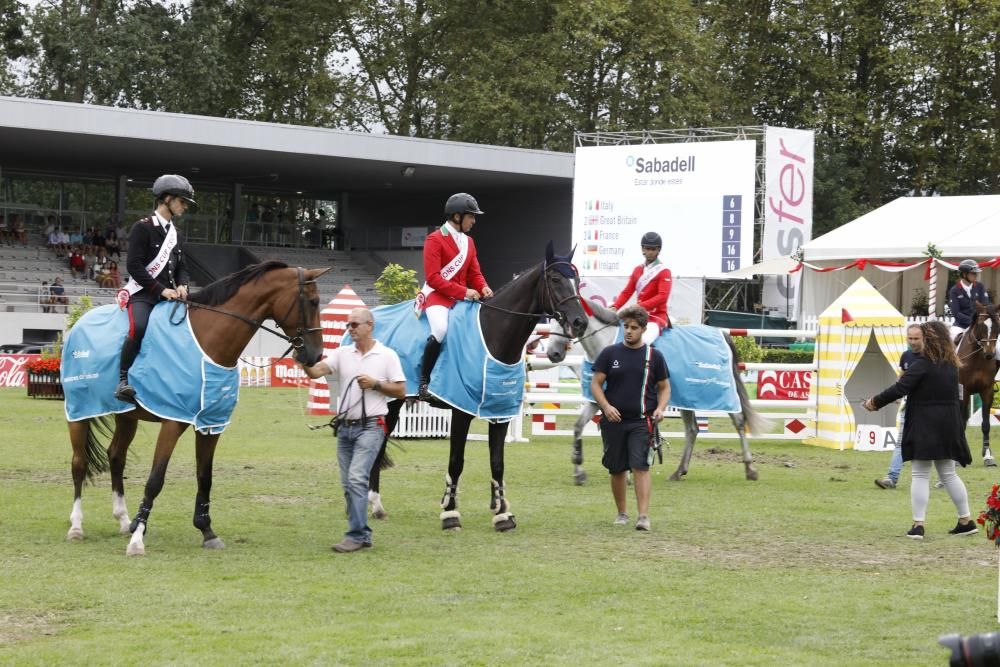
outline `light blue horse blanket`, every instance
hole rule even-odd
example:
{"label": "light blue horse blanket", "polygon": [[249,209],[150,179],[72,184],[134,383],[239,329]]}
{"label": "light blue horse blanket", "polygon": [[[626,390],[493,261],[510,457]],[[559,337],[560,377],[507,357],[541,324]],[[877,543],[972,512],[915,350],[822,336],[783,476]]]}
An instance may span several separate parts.
{"label": "light blue horse blanket", "polygon": [[[214,363],[203,351],[195,338],[187,316],[178,324],[171,324],[172,304],[162,302],[152,309],[140,352],[129,372],[129,383],[135,388],[137,404],[160,418],[192,424],[200,433],[220,434],[229,423],[238,399],[239,375],[237,367],[227,368]],[[129,403],[119,401],[113,396],[119,380],[120,351],[128,330],[128,313],[112,303],[90,310],[73,326],[64,342],[61,371],[67,420],[76,421],[136,409]]]}
{"label": "light blue horse blanket", "polygon": [[[740,412],[741,408],[732,368],[732,352],[721,330],[707,325],[689,325],[664,329],[652,345],[663,354],[667,363],[671,393],[668,405],[674,408],[706,412],[715,411],[729,413]],[[590,386],[593,375],[592,365],[585,360],[582,366],[581,379],[583,395],[589,400],[594,401]],[[615,342],[623,341],[623,330],[620,324]]]}
{"label": "light blue horse blanket", "polygon": [[[458,302],[450,312],[448,331],[430,379],[429,390],[432,395],[447,404],[468,414],[498,422],[510,420],[519,414],[524,391],[525,375],[524,362],[506,364],[494,358],[487,349],[479,321],[480,303]],[[373,309],[375,338],[398,353],[405,376],[407,396],[417,396],[422,355],[430,330],[426,316],[414,317],[413,300]],[[350,342],[349,336],[345,336],[345,344]]]}

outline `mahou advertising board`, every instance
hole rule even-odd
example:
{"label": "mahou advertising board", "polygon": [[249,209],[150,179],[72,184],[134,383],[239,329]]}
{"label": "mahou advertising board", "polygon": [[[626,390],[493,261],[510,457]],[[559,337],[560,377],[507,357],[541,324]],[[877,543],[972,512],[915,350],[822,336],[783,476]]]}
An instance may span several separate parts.
{"label": "mahou advertising board", "polygon": [[35,354],[29,355],[12,355],[2,354],[0,357],[0,387],[25,387],[27,384],[27,363],[33,359],[40,358],[40,355]]}

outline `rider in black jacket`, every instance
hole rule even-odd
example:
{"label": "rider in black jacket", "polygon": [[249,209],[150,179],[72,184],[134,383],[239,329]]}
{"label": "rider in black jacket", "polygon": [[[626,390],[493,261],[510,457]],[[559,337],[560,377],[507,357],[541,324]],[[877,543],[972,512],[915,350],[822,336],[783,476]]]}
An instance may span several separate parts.
{"label": "rider in black jacket", "polygon": [[982,283],[977,281],[981,270],[976,261],[972,259],[965,259],[959,265],[958,269],[960,276],[959,281],[951,287],[948,294],[949,308],[954,319],[951,332],[953,338],[965,331],[972,323],[977,301],[986,306],[990,305],[990,299]]}
{"label": "rider in black jacket", "polygon": [[127,305],[129,316],[129,332],[122,347],[120,361],[120,380],[115,393],[116,399],[134,403],[135,390],[128,382],[128,371],[138,354],[152,308],[161,300],[187,299],[189,277],[185,265],[179,234],[173,227],[175,219],[182,215],[194,201],[194,191],[187,179],[177,175],[163,175],[155,181],[152,190],[156,198],[156,207],[152,215],[135,223],[130,232],[128,242],[127,270],[131,280],[120,293],[119,302]]}

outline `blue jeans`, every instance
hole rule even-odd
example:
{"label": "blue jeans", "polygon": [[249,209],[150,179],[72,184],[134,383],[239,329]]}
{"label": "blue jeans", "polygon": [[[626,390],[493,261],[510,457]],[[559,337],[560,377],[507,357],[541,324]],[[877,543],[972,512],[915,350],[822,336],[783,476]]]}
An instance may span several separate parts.
{"label": "blue jeans", "polygon": [[898,483],[901,472],[903,466],[903,462],[901,449],[901,445],[897,443],[894,450],[887,475],[894,483]]}
{"label": "blue jeans", "polygon": [[901,443],[903,428],[905,421],[905,415],[906,403],[904,402],[900,408],[898,437],[890,463],[889,469],[887,475],[894,483],[898,483],[903,465],[901,447]]}
{"label": "blue jeans", "polygon": [[371,469],[381,447],[385,434],[376,417],[372,417],[366,422],[353,425],[344,425],[339,428],[337,439],[337,455],[341,481],[347,506],[348,526],[346,537],[357,542],[368,544],[372,544],[372,532],[367,522],[368,486]]}

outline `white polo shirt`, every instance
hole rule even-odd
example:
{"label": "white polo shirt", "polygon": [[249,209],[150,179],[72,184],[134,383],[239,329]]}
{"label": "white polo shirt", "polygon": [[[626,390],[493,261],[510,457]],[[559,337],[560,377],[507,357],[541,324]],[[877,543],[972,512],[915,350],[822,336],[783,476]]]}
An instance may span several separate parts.
{"label": "white polo shirt", "polygon": [[[359,375],[367,375],[381,382],[397,382],[406,380],[397,352],[375,340],[373,347],[363,355],[354,344],[339,347],[323,360],[329,367],[334,375],[338,376],[340,387],[338,410],[347,419],[360,419],[362,415],[361,389],[353,379]],[[387,415],[387,397],[379,391],[369,389],[363,391],[365,413],[367,417]]]}

